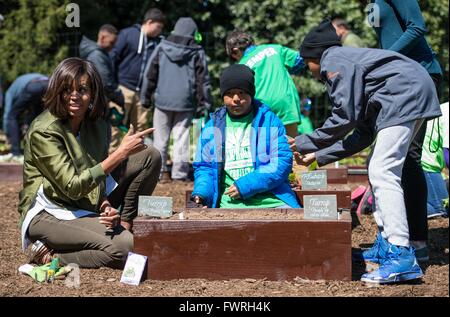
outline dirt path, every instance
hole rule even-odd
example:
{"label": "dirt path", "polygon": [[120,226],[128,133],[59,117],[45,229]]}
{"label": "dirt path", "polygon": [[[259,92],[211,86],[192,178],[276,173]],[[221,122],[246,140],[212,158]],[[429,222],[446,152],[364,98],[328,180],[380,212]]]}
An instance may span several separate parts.
{"label": "dirt path", "polygon": [[[349,282],[329,281],[311,281],[299,279],[286,282],[275,282],[263,280],[247,279],[223,281],[210,281],[199,279],[164,281],[146,280],[137,287],[128,286],[120,283],[121,271],[104,268],[93,270],[81,269],[81,286],[77,289],[72,289],[65,286],[64,281],[58,281],[54,284],[37,284],[30,277],[19,274],[17,268],[27,262],[20,248],[20,231],[17,225],[18,217],[17,207],[18,201],[18,193],[21,188],[20,182],[12,184],[0,184],[0,205],[2,209],[3,220],[0,224],[0,296],[68,296],[229,296],[345,296],[354,297],[377,296],[449,296],[449,248],[448,219],[435,219],[429,221],[430,233],[430,261],[428,265],[423,267],[425,275],[421,283],[375,287],[368,287],[357,280],[363,270],[362,266],[353,265],[353,281]],[[364,216],[361,225],[353,229],[352,242],[353,248],[365,247],[372,242],[377,229],[371,216]],[[174,208],[184,207],[184,192],[188,189],[192,189],[193,183],[181,184],[158,184],[154,195],[174,197]]]}

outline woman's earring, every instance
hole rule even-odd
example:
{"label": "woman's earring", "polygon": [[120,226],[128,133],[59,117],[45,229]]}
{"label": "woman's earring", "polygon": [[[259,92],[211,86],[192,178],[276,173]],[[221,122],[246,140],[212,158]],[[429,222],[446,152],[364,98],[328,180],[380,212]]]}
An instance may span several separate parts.
{"label": "woman's earring", "polygon": [[93,106],[91,102],[88,107],[89,110],[92,110],[93,108]]}

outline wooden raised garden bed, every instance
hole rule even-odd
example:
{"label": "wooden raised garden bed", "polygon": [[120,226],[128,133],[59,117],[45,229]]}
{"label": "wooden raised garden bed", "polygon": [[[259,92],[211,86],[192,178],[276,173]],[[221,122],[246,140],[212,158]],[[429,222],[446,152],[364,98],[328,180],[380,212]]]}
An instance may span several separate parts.
{"label": "wooden raised garden bed", "polygon": [[246,278],[277,280],[290,280],[298,277],[314,280],[322,279],[331,280],[351,280],[351,218],[348,212],[342,213],[339,220],[328,221],[303,219],[303,209],[184,209],[183,220],[179,220],[179,213],[168,219],[137,218],[134,223],[134,244],[135,252],[148,256],[147,279],[166,280],[192,278],[201,278],[215,280]]}

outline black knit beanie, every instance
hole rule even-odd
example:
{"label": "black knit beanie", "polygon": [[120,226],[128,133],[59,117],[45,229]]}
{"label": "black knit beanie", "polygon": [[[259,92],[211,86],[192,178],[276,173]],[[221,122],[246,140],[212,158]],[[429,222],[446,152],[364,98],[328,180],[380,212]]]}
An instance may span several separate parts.
{"label": "black knit beanie", "polygon": [[222,73],[220,77],[220,90],[222,99],[227,91],[231,89],[240,89],[245,91],[253,98],[255,94],[254,71],[247,66],[242,64],[233,64],[225,69]]}
{"label": "black knit beanie", "polygon": [[305,37],[299,48],[300,52],[300,56],[304,59],[308,58],[315,59],[321,59],[323,52],[330,47],[335,46],[342,46],[341,41],[337,34],[335,29],[330,20],[331,19],[324,19],[318,26],[313,28]]}

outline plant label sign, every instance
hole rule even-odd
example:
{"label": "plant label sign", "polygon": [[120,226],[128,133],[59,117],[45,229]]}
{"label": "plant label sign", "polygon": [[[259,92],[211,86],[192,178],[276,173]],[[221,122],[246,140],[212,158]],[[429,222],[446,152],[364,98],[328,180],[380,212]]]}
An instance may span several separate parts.
{"label": "plant label sign", "polygon": [[303,195],[304,209],[304,219],[315,220],[338,220],[337,205],[337,200],[336,195]]}
{"label": "plant label sign", "polygon": [[302,189],[307,190],[323,189],[327,189],[327,171],[325,170],[316,170],[318,171],[305,172],[301,173],[301,179]]}
{"label": "plant label sign", "polygon": [[172,216],[173,204],[173,197],[145,196],[139,196],[138,209],[138,216],[145,216],[161,218],[168,218]]}
{"label": "plant label sign", "polygon": [[147,261],[147,256],[140,255],[135,253],[129,252],[128,256],[121,278],[120,282],[127,284],[138,286],[141,280]]}

